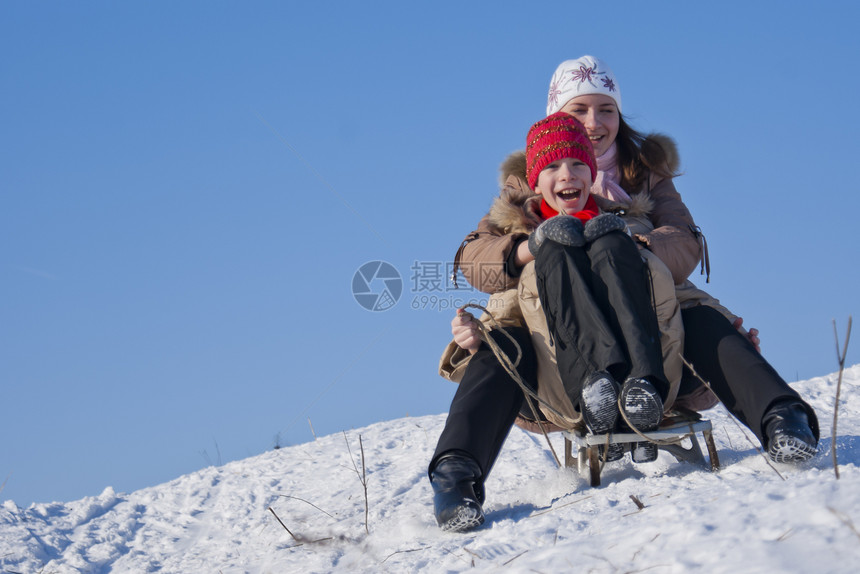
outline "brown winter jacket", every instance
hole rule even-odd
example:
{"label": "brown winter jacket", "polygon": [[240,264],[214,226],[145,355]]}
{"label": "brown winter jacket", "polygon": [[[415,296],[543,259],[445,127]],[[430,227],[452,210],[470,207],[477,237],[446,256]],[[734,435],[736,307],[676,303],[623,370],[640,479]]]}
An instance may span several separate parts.
{"label": "brown winter jacket", "polygon": [[[527,326],[530,330],[538,359],[539,394],[568,415],[562,420],[550,413],[544,413],[555,425],[568,428],[578,415],[558,392],[559,383],[553,349],[546,345],[547,336],[545,322],[537,293],[531,264],[520,270],[506,268],[511,252],[541,221],[538,210],[540,198],[525,184],[525,156],[520,152],[511,155],[501,167],[503,187],[487,215],[480,222],[477,230],[469,234],[458,251],[456,259],[468,281],[478,289],[493,294],[488,306],[496,320],[503,324]],[[672,404],[681,375],[681,354],[683,350],[683,329],[679,306],[685,308],[698,304],[706,304],[719,310],[731,320],[735,317],[706,293],[685,279],[695,268],[701,255],[701,249],[690,214],[670,180],[661,180],[652,176],[638,193],[632,194],[630,205],[619,205],[595,196],[602,210],[621,214],[640,246],[653,277],[655,306],[660,324],[665,371],[672,387],[666,407]],[[440,374],[449,380],[460,381],[471,356],[452,342],[447,347],[440,362]],[[707,408],[716,402],[711,395],[677,403],[688,408]],[[673,172],[677,170],[677,155],[675,146],[667,137],[660,142],[672,160],[669,167]],[[655,251],[661,253],[665,260],[654,255]],[[486,324],[489,318],[485,315],[480,319]]]}
{"label": "brown winter jacket", "polygon": [[[545,416],[555,425],[562,428],[571,428],[579,423],[580,417],[566,393],[558,372],[554,347],[548,343],[550,336],[542,306],[538,295],[533,262],[520,269],[506,269],[505,265],[516,245],[527,237],[542,221],[539,211],[540,196],[525,185],[525,161],[523,153],[515,153],[506,160],[501,169],[504,184],[487,215],[481,221],[478,231],[469,235],[458,255],[458,262],[468,280],[478,289],[492,293],[488,310],[495,320],[505,325],[520,325],[528,328],[537,357],[538,395],[550,408],[542,408]],[[660,329],[665,373],[670,383],[670,391],[665,404],[668,409],[677,393],[682,371],[680,356],[683,346],[683,327],[672,274],[665,264],[645,247],[645,238],[653,236],[654,226],[652,216],[657,204],[646,191],[632,196],[631,204],[623,206],[595,197],[602,211],[613,211],[623,216],[631,232],[642,238],[639,245],[652,277],[653,299]],[[440,373],[447,378],[459,381],[468,363],[468,355],[451,343],[440,361]],[[667,244],[672,233],[663,233],[658,243]],[[489,328],[489,317],[485,314],[481,319]]]}

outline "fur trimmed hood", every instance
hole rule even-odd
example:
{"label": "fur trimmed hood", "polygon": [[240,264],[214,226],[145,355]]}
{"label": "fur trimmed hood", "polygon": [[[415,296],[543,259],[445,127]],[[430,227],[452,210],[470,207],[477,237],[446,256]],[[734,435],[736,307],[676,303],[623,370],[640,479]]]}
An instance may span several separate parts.
{"label": "fur trimmed hood", "polygon": [[[502,234],[519,233],[529,234],[542,222],[539,212],[540,196],[530,189],[526,182],[526,157],[524,151],[517,151],[509,155],[500,166],[500,194],[493,202],[488,215],[488,222],[494,230]],[[626,205],[608,200],[598,196],[593,196],[601,211],[617,213],[628,218],[644,219],[650,215],[654,208],[654,202],[646,191],[631,194],[631,205]],[[677,146],[671,138],[662,134],[649,134],[644,145],[655,144],[661,147],[665,153],[670,171],[676,172],[680,162]]]}
{"label": "fur trimmed hood", "polygon": [[645,141],[646,148],[651,144],[655,144],[661,148],[665,154],[666,162],[670,171],[676,174],[680,168],[680,156],[677,145],[673,139],[665,134],[657,133],[651,133],[646,136]]}

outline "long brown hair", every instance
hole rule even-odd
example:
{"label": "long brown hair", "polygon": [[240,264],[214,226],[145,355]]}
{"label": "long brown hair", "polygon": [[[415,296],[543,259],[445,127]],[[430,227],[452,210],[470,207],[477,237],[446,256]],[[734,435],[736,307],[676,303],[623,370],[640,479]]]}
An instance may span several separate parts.
{"label": "long brown hair", "polygon": [[651,173],[662,178],[671,178],[677,175],[670,166],[667,152],[659,142],[645,136],[633,128],[625,121],[624,116],[619,113],[619,127],[616,139],[618,154],[618,164],[621,177],[620,186],[630,193],[636,193]]}

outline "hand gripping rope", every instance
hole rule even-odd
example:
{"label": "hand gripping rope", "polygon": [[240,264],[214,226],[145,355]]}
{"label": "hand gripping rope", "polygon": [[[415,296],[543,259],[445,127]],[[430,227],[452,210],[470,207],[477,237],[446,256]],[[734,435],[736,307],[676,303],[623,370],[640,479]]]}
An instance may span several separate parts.
{"label": "hand gripping rope", "polygon": [[546,440],[552,454],[559,467],[564,467],[557,455],[537,412],[534,401],[538,402],[555,415],[568,422],[572,425],[578,422],[561,413],[537,395],[523,380],[516,369],[522,357],[522,351],[516,340],[500,326],[491,313],[483,306],[473,303],[468,303],[457,309],[458,316],[466,314],[465,309],[470,307],[479,309],[485,313],[489,319],[492,326],[496,328],[508,338],[514,346],[517,352],[516,360],[512,362],[510,358],[489,335],[487,328],[480,320],[475,321],[477,328],[481,335],[482,340],[488,345],[497,359],[506,371],[521,389],[529,406],[534,418]]}

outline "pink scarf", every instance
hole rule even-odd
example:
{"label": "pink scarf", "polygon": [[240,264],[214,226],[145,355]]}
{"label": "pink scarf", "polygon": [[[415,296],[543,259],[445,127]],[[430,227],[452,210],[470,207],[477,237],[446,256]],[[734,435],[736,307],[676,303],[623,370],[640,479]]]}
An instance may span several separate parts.
{"label": "pink scarf", "polygon": [[601,156],[597,158],[597,176],[591,189],[591,193],[617,203],[628,205],[631,203],[631,198],[619,184],[620,180],[617,163],[617,147],[614,141],[609,149]]}

